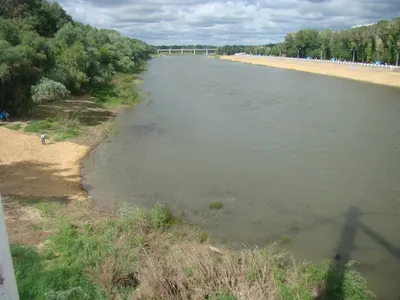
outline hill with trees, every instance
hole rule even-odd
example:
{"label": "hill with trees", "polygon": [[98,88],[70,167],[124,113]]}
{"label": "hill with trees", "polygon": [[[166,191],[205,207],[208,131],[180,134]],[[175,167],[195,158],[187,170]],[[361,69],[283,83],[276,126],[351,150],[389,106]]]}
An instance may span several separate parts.
{"label": "hill with trees", "polygon": [[359,26],[344,30],[339,31],[329,30],[320,31],[313,29],[303,29],[296,32],[287,34],[284,42],[275,45],[257,46],[225,46],[217,48],[217,54],[232,55],[239,52],[244,52],[254,54],[295,57],[305,57],[329,59],[334,58],[351,61],[354,55],[355,62],[370,62],[381,61],[382,63],[395,64],[399,60],[400,44],[400,17],[392,20],[384,20],[372,25]]}
{"label": "hill with trees", "polygon": [[35,103],[60,99],[69,94],[81,94],[90,92],[93,88],[108,84],[116,72],[131,73],[141,68],[153,49],[142,41],[122,36],[115,30],[98,29],[75,21],[64,11],[58,3],[41,0],[0,0],[0,109],[4,109],[12,114],[20,114],[30,110]]}

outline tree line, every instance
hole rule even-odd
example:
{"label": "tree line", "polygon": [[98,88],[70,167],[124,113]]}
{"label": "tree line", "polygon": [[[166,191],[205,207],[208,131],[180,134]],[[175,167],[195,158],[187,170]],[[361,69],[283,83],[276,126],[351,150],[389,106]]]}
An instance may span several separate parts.
{"label": "tree line", "polygon": [[390,20],[382,20],[372,25],[359,26],[352,28],[338,31],[330,30],[320,31],[312,29],[303,29],[296,32],[287,34],[283,43],[273,45],[255,46],[232,46],[228,45],[216,48],[217,54],[232,55],[239,52],[244,52],[254,54],[295,57],[308,57],[322,59],[329,59],[333,58],[343,60],[369,63],[379,61],[382,63],[395,64],[399,61],[400,43],[400,17]]}
{"label": "tree line", "polygon": [[116,72],[133,72],[141,68],[153,49],[142,41],[135,39],[121,36],[119,32],[113,30],[97,29],[73,20],[61,7],[58,3],[41,0],[0,0],[0,109],[4,109],[15,115],[30,110],[35,103],[57,100],[69,94],[77,94],[88,93],[94,88],[103,86],[109,83]]}

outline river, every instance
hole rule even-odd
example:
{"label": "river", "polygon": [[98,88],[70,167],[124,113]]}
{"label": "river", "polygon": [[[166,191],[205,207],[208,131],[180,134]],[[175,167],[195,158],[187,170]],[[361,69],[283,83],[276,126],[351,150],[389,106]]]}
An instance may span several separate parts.
{"label": "river", "polygon": [[[84,184],[89,187],[89,193],[99,203],[110,207],[126,202],[149,206],[157,202],[165,203],[209,232],[214,242],[229,245],[265,245],[276,241],[281,243],[299,259],[318,261],[340,255],[341,259],[354,259],[362,263],[358,268],[367,279],[372,290],[382,299],[398,299],[400,295],[400,89],[393,88],[308,73],[236,63],[203,57],[186,56],[156,58],[149,62],[148,71],[142,74],[144,101],[133,110],[125,111],[116,120],[116,133],[87,156],[83,165]],[[220,210],[209,210],[209,202],[220,201],[225,206]]]}

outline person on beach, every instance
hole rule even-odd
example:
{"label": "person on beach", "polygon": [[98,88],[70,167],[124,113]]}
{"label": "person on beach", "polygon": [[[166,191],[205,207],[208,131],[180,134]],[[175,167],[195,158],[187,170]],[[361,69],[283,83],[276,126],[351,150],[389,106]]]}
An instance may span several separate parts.
{"label": "person on beach", "polygon": [[45,139],[45,135],[42,133],[40,133],[40,136],[42,145],[45,145],[46,144]]}

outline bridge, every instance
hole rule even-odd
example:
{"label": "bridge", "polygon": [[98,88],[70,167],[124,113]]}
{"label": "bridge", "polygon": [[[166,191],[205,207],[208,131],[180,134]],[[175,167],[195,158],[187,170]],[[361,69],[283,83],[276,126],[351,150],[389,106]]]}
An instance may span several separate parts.
{"label": "bridge", "polygon": [[204,52],[205,55],[207,55],[210,53],[215,53],[216,49],[187,49],[183,48],[179,49],[174,49],[171,48],[167,49],[157,49],[157,54],[162,53],[169,53],[167,54],[177,53],[184,54],[185,52],[187,53],[189,52],[194,54],[192,55],[196,55],[196,51],[197,53],[201,52],[200,53]]}

